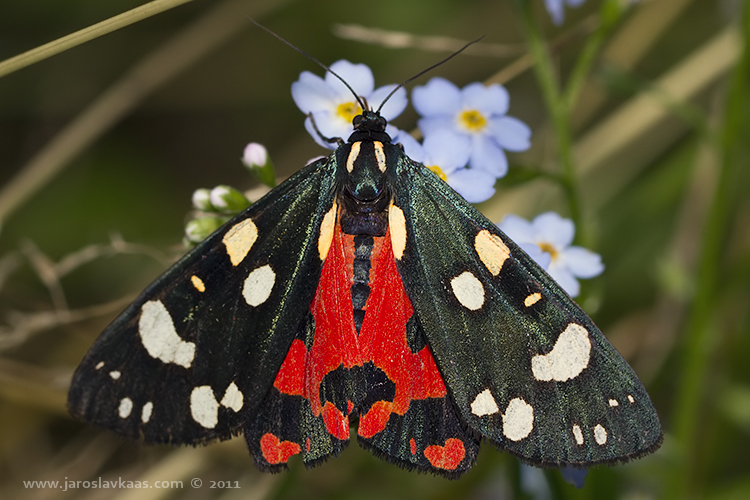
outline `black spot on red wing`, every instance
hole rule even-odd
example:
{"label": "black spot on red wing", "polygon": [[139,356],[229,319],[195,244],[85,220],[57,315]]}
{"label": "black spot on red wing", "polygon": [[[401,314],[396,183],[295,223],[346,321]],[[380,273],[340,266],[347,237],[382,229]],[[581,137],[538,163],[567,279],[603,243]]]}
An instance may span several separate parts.
{"label": "black spot on red wing", "polygon": [[[474,465],[479,448],[479,441],[475,439],[460,421],[452,403],[448,398],[431,398],[423,400],[412,400],[408,410],[403,416],[392,414],[384,430],[370,438],[358,437],[358,442],[371,450],[377,455],[408,469],[415,469],[432,472],[449,477],[456,477],[467,471]],[[442,460],[436,460],[436,451],[442,452],[443,448],[447,457]],[[455,455],[457,447],[460,451],[460,461],[456,462],[451,460]],[[436,467],[432,462],[435,462],[442,467]],[[453,440],[460,440],[460,445]],[[425,454],[429,447],[433,447]]]}
{"label": "black spot on red wing", "polygon": [[409,319],[406,326],[406,337],[407,343],[412,353],[416,353],[422,350],[426,345],[425,335],[418,317],[415,313]]}
{"label": "black spot on red wing", "polygon": [[356,408],[360,403],[359,399],[365,394],[365,384],[361,366],[355,366],[350,369],[346,369],[341,365],[338,368],[326,374],[320,384],[320,394],[321,404],[325,405],[326,402],[330,402],[345,415],[349,414],[348,404],[350,400]]}
{"label": "black spot on red wing", "polygon": [[313,344],[315,331],[315,321],[312,313],[308,311],[304,321],[301,324],[298,330],[297,337],[296,337],[304,342],[307,352],[311,349]]}
{"label": "black spot on red wing", "polygon": [[307,466],[314,466],[333,456],[338,455],[349,442],[337,439],[329,433],[321,416],[313,416],[309,400],[301,396],[293,396],[280,393],[276,388],[272,388],[262,405],[262,411],[251,424],[244,429],[244,436],[256,466],[263,471],[278,472],[287,469],[287,462],[272,463],[267,459],[268,451],[268,439],[264,442],[263,437],[270,433],[277,439],[282,457],[294,451],[290,443],[298,445],[300,449],[299,453]]}
{"label": "black spot on red wing", "polygon": [[363,368],[366,385],[367,389],[365,398],[359,406],[361,415],[367,413],[376,402],[380,401],[393,402],[396,391],[396,386],[394,382],[390,380],[382,370],[371,363],[366,363]]}

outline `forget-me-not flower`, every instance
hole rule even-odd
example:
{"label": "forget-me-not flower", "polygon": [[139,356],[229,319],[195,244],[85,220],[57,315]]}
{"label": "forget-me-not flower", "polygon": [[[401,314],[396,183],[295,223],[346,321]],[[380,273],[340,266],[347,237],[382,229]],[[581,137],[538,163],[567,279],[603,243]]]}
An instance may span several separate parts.
{"label": "forget-me-not flower", "polygon": [[466,168],[470,153],[470,140],[466,137],[450,133],[446,130],[438,130],[425,138],[422,145],[416,144],[416,146],[405,145],[405,152],[414,160],[422,163],[428,168],[434,172],[470,203],[478,203],[489,199],[494,193],[495,176],[483,170]]}
{"label": "forget-me-not flower", "polygon": [[507,115],[509,104],[509,95],[506,89],[498,84],[487,86],[477,82],[460,89],[452,83],[440,77],[434,77],[424,86],[417,86],[412,93],[414,107],[422,117],[419,121],[419,128],[427,138],[438,130],[446,130],[457,136],[470,138],[470,152],[469,167],[485,170],[497,178],[503,177],[508,171],[508,162],[504,150],[517,152],[527,150],[530,146],[531,131],[525,123]]}
{"label": "forget-me-not flower", "polygon": [[566,4],[571,7],[579,7],[586,0],[544,0],[545,6],[552,19],[554,24],[560,26],[564,21],[564,9]]}
{"label": "forget-me-not flower", "polygon": [[[319,145],[331,149],[336,149],[336,143],[327,143],[321,139],[320,134],[327,138],[341,138],[345,141],[353,131],[352,120],[363,111],[352,92],[337,78],[327,71],[323,78],[306,71],[301,73],[299,79],[292,84],[292,95],[296,104],[304,113],[309,115],[305,122],[305,127]],[[354,64],[344,59],[331,64],[330,69],[346,81],[358,95],[373,109],[377,109],[396,85],[388,85],[375,89],[373,74],[369,67],[363,64]],[[387,102],[380,111],[382,116],[389,121],[395,118],[405,109],[407,102],[406,92],[402,87]],[[310,115],[312,116],[319,133],[314,130]]]}
{"label": "forget-me-not flower", "polygon": [[[600,274],[604,269],[600,255],[578,246],[572,246],[575,230],[573,222],[553,212],[546,212],[538,216],[530,222],[516,215],[507,215],[498,226],[504,232],[522,248],[526,250],[531,246],[537,246],[544,253],[549,255],[549,264],[545,267],[542,262],[537,261],[564,290],[573,298],[580,293],[580,285],[576,278],[591,278]],[[531,258],[537,259],[530,253]]]}

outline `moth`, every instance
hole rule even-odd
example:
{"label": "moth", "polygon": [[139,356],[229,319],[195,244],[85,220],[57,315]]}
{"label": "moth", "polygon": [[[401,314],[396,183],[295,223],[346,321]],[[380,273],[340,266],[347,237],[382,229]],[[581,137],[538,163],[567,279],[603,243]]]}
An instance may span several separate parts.
{"label": "moth", "polygon": [[353,120],[354,133],[329,156],[306,166],[199,244],[154,282],[103,332],[76,370],[69,393],[69,411],[76,417],[129,438],[140,438],[149,443],[201,444],[243,434],[257,467],[271,473],[285,469],[291,457],[299,454],[307,467],[342,453],[355,424],[358,444],[398,466],[456,478],[473,467],[483,438],[534,466],[585,466],[626,461],[656,450],[662,438],[658,416],[642,383],[581,308],[520,248],[428,168],[412,160],[385,132],[386,120],[361,102],[364,112]]}

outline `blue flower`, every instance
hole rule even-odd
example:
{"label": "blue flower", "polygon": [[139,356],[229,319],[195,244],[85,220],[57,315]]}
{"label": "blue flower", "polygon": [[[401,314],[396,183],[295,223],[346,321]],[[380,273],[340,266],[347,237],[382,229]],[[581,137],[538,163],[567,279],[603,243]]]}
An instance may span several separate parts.
{"label": "blue flower", "polygon": [[[578,246],[571,246],[575,232],[575,227],[572,221],[564,218],[553,212],[546,212],[536,217],[533,221],[529,222],[522,218],[514,215],[507,215],[498,226],[503,231],[543,267],[571,297],[577,296],[581,288],[576,278],[591,278],[602,273],[604,269],[600,255]],[[548,256],[547,265],[535,258],[529,250],[535,246]]]}
{"label": "blue flower", "polygon": [[561,25],[564,21],[564,9],[565,3],[571,7],[579,7],[586,0],[544,0],[546,8],[552,19],[555,25]]}
{"label": "blue flower", "polygon": [[523,151],[529,148],[531,131],[527,125],[515,118],[506,115],[509,105],[509,96],[507,90],[499,84],[487,86],[480,83],[473,83],[461,89],[445,79],[437,77],[432,79],[424,86],[415,88],[412,95],[414,106],[418,113],[424,117],[419,120],[419,126],[426,138],[439,130],[445,130],[457,136],[469,138],[471,146],[469,166],[486,171],[498,178],[502,177],[507,173],[508,163],[504,150],[511,151]]}
{"label": "blue flower", "polygon": [[[292,84],[292,96],[298,107],[307,115],[312,115],[320,134],[328,138],[341,138],[346,140],[353,131],[352,119],[363,111],[349,89],[337,78],[327,72],[323,78],[306,71],[301,73],[299,79]],[[365,64],[353,64],[343,59],[330,65],[330,69],[344,79],[371,108],[377,109],[396,85],[388,85],[375,89],[372,71]],[[405,109],[407,102],[406,91],[400,88],[383,107],[380,114],[388,121],[394,119]],[[305,127],[319,145],[334,150],[337,145],[323,141],[313,127],[311,118],[308,116],[305,122]]]}
{"label": "blue flower", "polygon": [[478,169],[465,168],[469,160],[470,152],[470,141],[468,137],[454,134],[446,130],[437,130],[425,138],[422,145],[411,145],[407,142],[405,146],[405,151],[414,160],[422,163],[435,173],[470,203],[478,203],[489,199],[494,193],[495,176],[485,171]]}

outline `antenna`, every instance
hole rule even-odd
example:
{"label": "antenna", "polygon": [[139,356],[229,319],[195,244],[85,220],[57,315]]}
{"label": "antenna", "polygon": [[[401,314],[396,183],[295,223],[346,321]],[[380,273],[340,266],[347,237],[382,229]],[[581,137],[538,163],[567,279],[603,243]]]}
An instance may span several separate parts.
{"label": "antenna", "polygon": [[379,113],[385,103],[401,88],[428,72],[445,63],[462,52],[467,48],[483,39],[485,35],[483,35],[478,38],[465,44],[464,46],[440,61],[425,69],[401,83],[389,93],[379,106],[376,112]]}
{"label": "antenna", "polygon": [[[326,65],[314,57],[293,44],[268,28],[262,25],[253,19],[248,17],[251,22],[315,63],[329,73],[341,81],[354,96],[363,111],[370,109],[367,104],[342,77],[335,73]],[[382,102],[376,111],[379,114],[384,105],[399,89],[428,72],[445,63],[462,52],[467,48],[483,39],[484,35],[466,44],[464,46],[438,62],[423,70],[399,84],[390,92]]]}
{"label": "antenna", "polygon": [[253,19],[249,17],[247,18],[258,27],[262,29],[312,61],[341,81],[353,95],[363,111],[369,109],[364,101],[344,79],[333,71],[327,66],[311,55],[307,53],[268,28],[262,25]]}

